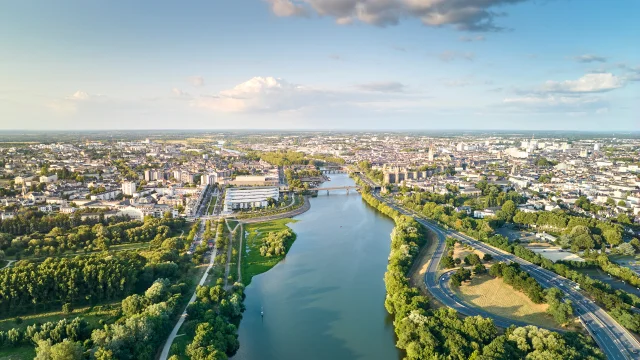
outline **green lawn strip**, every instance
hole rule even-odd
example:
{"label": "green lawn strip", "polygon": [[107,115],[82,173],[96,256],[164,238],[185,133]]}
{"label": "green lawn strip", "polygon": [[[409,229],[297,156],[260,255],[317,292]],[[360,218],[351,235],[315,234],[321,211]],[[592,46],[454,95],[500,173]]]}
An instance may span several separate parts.
{"label": "green lawn strip", "polygon": [[22,322],[17,324],[14,317],[0,320],[0,330],[7,331],[13,328],[25,329],[28,326],[36,323],[55,322],[67,318],[83,317],[92,327],[99,327],[99,320],[103,320],[107,321],[115,319],[121,304],[121,300],[118,300],[91,307],[86,306],[76,309],[70,314],[65,314],[60,311],[20,316]]}
{"label": "green lawn strip", "polygon": [[[276,232],[284,230],[288,228],[287,224],[296,220],[288,218],[286,219],[280,219],[262,223],[251,224],[245,225],[245,232],[249,232],[244,242],[244,251],[242,255],[242,283],[246,286],[250,283],[253,276],[266,272],[284,258],[284,256],[264,257],[260,254],[260,249],[263,239],[270,232]],[[286,243],[285,245],[287,253],[293,242],[294,239]]]}
{"label": "green lawn strip", "polygon": [[213,214],[218,200],[218,196],[212,196],[209,206],[208,212],[211,216]]}
{"label": "green lawn strip", "polygon": [[0,260],[0,269],[4,268],[8,263],[8,261],[4,260]]}
{"label": "green lawn strip", "polygon": [[[234,237],[233,244],[232,256],[230,266],[230,270],[229,275],[233,277],[233,282],[239,281],[238,276],[238,256],[240,253],[240,247],[239,249],[241,239],[243,235],[240,231],[239,225],[236,229],[236,233]],[[229,223],[233,230],[237,224],[237,221],[233,224]]]}
{"label": "green lawn strip", "polygon": [[23,346],[16,347],[4,346],[0,348],[0,360],[30,360],[34,359],[36,355],[34,346],[23,345]]}

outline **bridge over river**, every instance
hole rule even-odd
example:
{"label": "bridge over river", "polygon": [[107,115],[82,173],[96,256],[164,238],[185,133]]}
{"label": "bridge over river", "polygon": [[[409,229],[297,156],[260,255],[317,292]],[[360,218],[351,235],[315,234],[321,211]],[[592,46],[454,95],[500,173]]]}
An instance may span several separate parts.
{"label": "bridge over river", "polygon": [[351,190],[359,191],[360,187],[356,185],[352,185],[354,186],[337,186],[331,187],[313,188],[308,190],[313,191],[326,191],[328,195],[330,191],[342,190],[346,190],[346,191],[348,195]]}

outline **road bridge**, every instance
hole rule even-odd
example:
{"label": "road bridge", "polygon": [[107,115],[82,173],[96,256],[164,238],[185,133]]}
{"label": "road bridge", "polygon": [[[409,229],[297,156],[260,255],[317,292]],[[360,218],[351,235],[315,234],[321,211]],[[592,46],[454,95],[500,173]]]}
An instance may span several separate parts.
{"label": "road bridge", "polygon": [[347,194],[349,194],[350,190],[355,190],[355,191],[359,190],[359,186],[353,185],[355,186],[337,186],[333,187],[313,188],[308,190],[313,191],[326,191],[328,195],[330,191],[342,190],[346,190]]}

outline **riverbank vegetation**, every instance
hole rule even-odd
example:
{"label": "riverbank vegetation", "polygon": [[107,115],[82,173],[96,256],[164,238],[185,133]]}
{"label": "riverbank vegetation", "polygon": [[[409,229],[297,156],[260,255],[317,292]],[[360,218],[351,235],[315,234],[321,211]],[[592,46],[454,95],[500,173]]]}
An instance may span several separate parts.
{"label": "riverbank vegetation", "polygon": [[223,281],[220,277],[216,286],[198,286],[196,293],[196,301],[187,307],[188,320],[182,328],[187,338],[193,340],[186,346],[185,353],[190,360],[207,360],[224,359],[235,354],[239,347],[237,328],[242,318],[242,313],[245,309],[243,304],[244,296],[244,287],[240,284],[236,283],[230,291],[225,291],[222,285]]}
{"label": "riverbank vegetation", "polygon": [[[428,299],[421,295],[417,289],[410,286],[407,277],[413,262],[426,238],[426,230],[412,218],[404,216],[378,200],[370,194],[364,192],[361,197],[374,208],[392,218],[396,224],[392,234],[391,250],[385,281],[387,292],[385,307],[394,317],[394,326],[398,339],[397,346],[406,351],[407,359],[425,359],[439,357],[457,359],[508,359],[529,357],[533,358],[604,359],[603,355],[595,345],[591,339],[576,333],[559,334],[534,327],[508,329],[501,336],[492,320],[479,317],[467,317],[461,320],[454,309],[443,308],[435,310],[430,308]],[[532,341],[536,337],[536,346],[532,346]]]}
{"label": "riverbank vegetation", "polygon": [[269,270],[284,258],[295,240],[296,236],[286,224],[295,221],[291,219],[280,219],[262,223],[248,224],[244,226],[247,235],[244,242],[242,251],[241,270],[242,282],[246,287],[251,281],[252,277],[265,272]]}

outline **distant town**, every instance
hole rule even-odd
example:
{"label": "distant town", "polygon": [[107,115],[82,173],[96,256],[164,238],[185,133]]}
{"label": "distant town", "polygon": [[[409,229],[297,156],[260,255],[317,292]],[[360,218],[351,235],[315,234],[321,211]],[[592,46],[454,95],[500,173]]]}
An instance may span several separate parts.
{"label": "distant town", "polygon": [[[477,218],[494,215],[499,208],[495,202],[473,201],[483,194],[479,182],[515,191],[527,201],[517,205],[519,210],[527,212],[562,209],[599,219],[611,219],[627,224],[640,222],[639,140],[606,138],[576,139],[544,137],[484,136],[422,137],[381,133],[377,134],[259,135],[210,135],[190,141],[166,141],[151,138],[123,141],[99,139],[45,143],[5,144],[0,149],[2,219],[10,219],[19,208],[35,206],[42,212],[81,213],[82,217],[124,215],[138,220],[150,215],[158,217],[169,211],[173,216],[194,217],[200,204],[206,186],[224,186],[237,188],[258,187],[289,189],[283,171],[322,170],[322,159],[331,158],[327,166],[357,165],[364,161],[370,165],[384,189],[390,191],[402,185],[444,195],[456,193],[469,198],[469,204],[455,209],[468,212]],[[228,197],[222,209],[227,215],[238,209],[268,207],[267,197],[278,201],[278,192],[265,190],[245,202]],[[280,164],[259,158],[259,153],[300,152],[312,159],[317,156],[318,164],[287,164],[287,158]],[[290,190],[306,189],[323,180],[320,173],[302,176],[301,183],[292,185]]]}
{"label": "distant town", "polygon": [[[545,352],[549,359],[637,359],[640,354],[640,137],[630,135],[612,136],[584,133],[541,133],[263,132],[103,132],[62,133],[0,135],[0,221],[0,357],[63,359],[281,359],[323,343],[322,358],[351,358],[350,354],[323,337],[334,312],[356,317],[340,327],[356,327],[374,341],[366,348],[368,358],[396,358],[402,353],[415,360],[457,353],[460,359],[517,359]],[[348,330],[344,341],[356,341]],[[448,339],[433,347],[433,339]],[[389,327],[388,315],[393,317],[393,332]],[[540,349],[531,338],[546,344]]]}

